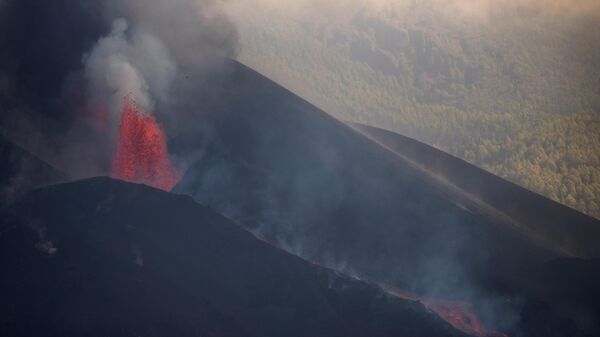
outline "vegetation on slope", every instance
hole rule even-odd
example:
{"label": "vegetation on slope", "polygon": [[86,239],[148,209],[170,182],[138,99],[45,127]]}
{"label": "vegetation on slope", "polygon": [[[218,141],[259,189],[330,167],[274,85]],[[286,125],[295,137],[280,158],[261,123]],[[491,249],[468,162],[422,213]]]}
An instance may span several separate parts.
{"label": "vegetation on slope", "polygon": [[407,0],[388,6],[364,6],[349,0],[343,10],[298,5],[294,8],[265,5],[252,7],[231,5],[230,10],[240,29],[243,47],[240,60],[284,85],[339,118],[392,130],[435,146],[519,184],[600,219],[600,69],[600,27],[595,12],[567,13],[563,10],[545,11],[533,6],[493,6],[476,15],[432,0],[424,4]]}

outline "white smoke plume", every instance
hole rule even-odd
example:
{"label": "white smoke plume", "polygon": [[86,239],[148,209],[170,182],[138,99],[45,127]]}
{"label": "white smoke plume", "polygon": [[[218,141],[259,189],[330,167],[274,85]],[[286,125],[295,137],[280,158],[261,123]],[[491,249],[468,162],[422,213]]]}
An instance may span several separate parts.
{"label": "white smoke plume", "polygon": [[113,20],[111,32],[100,39],[88,55],[84,57],[86,78],[89,82],[90,109],[98,109],[103,107],[109,111],[111,126],[117,120],[123,99],[127,95],[131,95],[141,110],[150,113],[154,111],[158,102],[167,106],[180,98],[171,94],[174,82],[188,76],[191,72],[199,78],[223,67],[223,59],[234,57],[237,49],[235,29],[229,24],[216,2],[187,0],[161,1],[157,0],[145,1],[137,1],[118,1],[111,6],[106,7],[106,17]]}
{"label": "white smoke plume", "polygon": [[163,99],[168,96],[169,88],[176,73],[176,64],[164,45],[159,39],[140,31],[129,32],[127,20],[121,18],[114,21],[112,30],[109,35],[100,39],[97,44],[86,59],[86,76],[89,81],[92,106],[98,106],[109,103],[108,109],[111,117],[116,116],[120,110],[123,99],[126,95],[132,95],[142,111],[151,112],[154,107],[154,99]]}

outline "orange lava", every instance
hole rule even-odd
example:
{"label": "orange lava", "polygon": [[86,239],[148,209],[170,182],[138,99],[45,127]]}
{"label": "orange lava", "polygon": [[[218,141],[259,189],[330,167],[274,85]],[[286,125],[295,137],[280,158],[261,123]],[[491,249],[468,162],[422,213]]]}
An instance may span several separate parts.
{"label": "orange lava", "polygon": [[[426,308],[434,313],[458,330],[475,337],[508,337],[507,335],[500,332],[487,329],[473,310],[470,304],[466,302],[435,299],[429,298],[401,290],[393,287],[386,286],[382,289],[393,296],[406,300],[417,301],[423,304]],[[294,254],[292,250],[281,242],[270,238],[264,235],[257,230],[250,230],[251,233],[258,239],[270,245],[278,248],[291,254]],[[325,268],[322,264],[316,261],[305,259],[305,261],[317,266]]]}
{"label": "orange lava", "polygon": [[487,330],[477,315],[473,311],[470,304],[466,302],[458,301],[442,300],[427,298],[397,289],[387,288],[385,290],[390,294],[403,299],[421,302],[425,307],[433,312],[457,329],[472,336],[481,337],[508,337],[504,334],[496,331]]}
{"label": "orange lava", "polygon": [[166,143],[166,137],[163,129],[157,122],[155,117],[140,112],[132,98],[125,97],[120,121],[116,151],[112,166],[112,176],[122,180],[144,184],[167,191],[171,191],[181,177],[180,173],[174,168],[170,160]]}

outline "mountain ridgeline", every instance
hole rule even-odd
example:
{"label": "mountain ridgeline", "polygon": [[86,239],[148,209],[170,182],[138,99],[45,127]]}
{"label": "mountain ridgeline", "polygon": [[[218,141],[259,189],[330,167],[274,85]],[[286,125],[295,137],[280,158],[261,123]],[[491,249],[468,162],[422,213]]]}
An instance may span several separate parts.
{"label": "mountain ridgeline", "polygon": [[[429,297],[471,302],[489,327],[517,335],[539,334],[546,319],[573,322],[580,317],[597,317],[593,296],[578,310],[555,317],[552,309],[534,309],[522,305],[519,298],[526,298],[527,306],[540,301],[551,308],[577,302],[574,298],[554,298],[552,292],[566,285],[558,280],[546,280],[548,287],[541,287],[538,272],[550,261],[565,258],[597,258],[600,254],[596,243],[600,233],[599,221],[517,186],[426,145],[378,130],[349,125],[339,121],[248,68],[239,64],[234,67],[227,93],[228,108],[214,115],[213,128],[209,138],[198,136],[195,147],[204,148],[203,155],[188,170],[174,191],[193,196],[195,200],[216,210],[260,236],[303,258],[355,277]],[[559,333],[585,333],[567,329],[560,323]],[[587,324],[581,331],[594,331],[594,323]],[[179,141],[173,140],[173,149],[177,151]]]}
{"label": "mountain ridgeline", "polygon": [[416,302],[401,300],[386,294],[378,287],[343,276],[332,271],[309,263],[257,239],[250,233],[210,209],[196,204],[189,197],[173,195],[147,187],[103,178],[98,178],[64,185],[57,185],[34,191],[3,215],[0,230],[0,265],[3,271],[0,281],[2,323],[0,333],[4,336],[174,336],[328,336],[332,335],[357,336],[465,336]]}
{"label": "mountain ridgeline", "polygon": [[[593,238],[599,237],[597,221],[516,186],[421,143],[380,130],[342,123],[243,65],[233,62],[219,99],[227,103],[200,123],[211,126],[211,132],[182,134],[168,144],[175,155],[194,149],[202,152],[173,191],[179,195],[103,177],[45,187],[25,193],[0,210],[0,259],[2,296],[0,334],[10,336],[150,335],[215,336],[398,336],[591,336],[599,332],[598,260],[585,258],[599,255]],[[41,164],[39,178],[55,170]],[[19,157],[32,157],[20,149]]]}
{"label": "mountain ridgeline", "polygon": [[231,5],[232,16],[240,28],[242,45],[241,61],[341,119],[387,129],[432,145],[531,190],[598,218],[600,213],[600,96],[597,89],[600,85],[600,7],[592,1],[466,1],[462,0],[442,1],[376,1],[367,3],[350,0],[336,6],[318,5],[308,0],[297,0],[294,10],[269,1],[255,0]]}

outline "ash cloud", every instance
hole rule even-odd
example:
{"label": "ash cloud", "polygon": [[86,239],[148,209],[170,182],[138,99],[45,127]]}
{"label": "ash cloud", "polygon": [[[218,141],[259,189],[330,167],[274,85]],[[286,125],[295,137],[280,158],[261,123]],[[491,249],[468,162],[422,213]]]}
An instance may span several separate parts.
{"label": "ash cloud", "polygon": [[89,91],[92,109],[108,103],[111,121],[117,121],[121,110],[121,104],[123,97],[130,95],[135,99],[138,106],[145,112],[152,112],[154,108],[154,100],[166,100],[169,94],[169,89],[176,75],[177,69],[176,61],[172,58],[164,44],[154,36],[139,32],[128,33],[128,23],[125,19],[121,18],[114,21],[112,30],[109,35],[100,39],[89,55],[85,59],[85,74],[90,84]]}
{"label": "ash cloud", "polygon": [[[183,79],[190,79],[190,73],[194,75],[193,85],[210,73],[222,70],[224,66],[223,59],[235,57],[238,48],[235,28],[229,23],[221,11],[217,2],[188,0],[164,1],[156,0],[146,1],[135,0],[131,1],[117,1],[106,10],[110,12],[109,17],[119,17],[112,22],[112,31],[106,36],[100,39],[86,59],[86,76],[91,83],[90,94],[93,98],[94,106],[98,106],[105,102],[111,101],[111,115],[117,114],[123,95],[131,94],[141,108],[147,112],[153,112],[161,104],[163,110],[172,110],[173,104],[184,99],[192,101],[194,97],[180,97],[181,90],[173,90],[174,85],[181,89]],[[171,111],[160,111],[164,114],[171,114]]]}
{"label": "ash cloud", "polygon": [[179,121],[181,115],[202,116],[206,109],[192,99],[206,88],[207,78],[221,76],[227,73],[227,58],[235,58],[238,48],[236,29],[222,12],[220,2],[211,0],[140,1],[128,0],[101,1],[97,0],[67,1],[4,0],[0,4],[0,108],[0,129],[4,135],[74,178],[106,174],[114,148],[114,137],[122,96],[130,93],[141,108],[148,113],[154,113],[170,134],[175,134],[179,126],[185,124]]}

